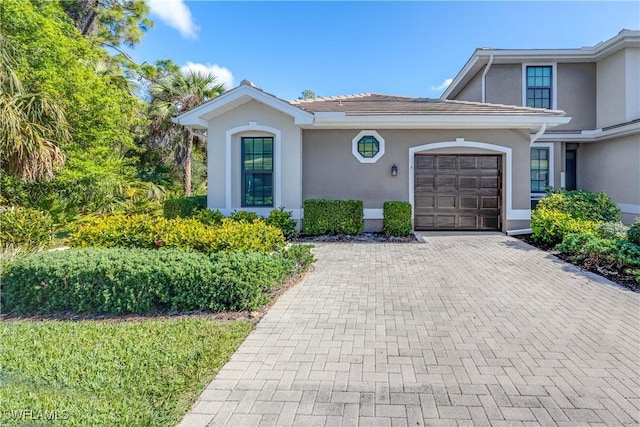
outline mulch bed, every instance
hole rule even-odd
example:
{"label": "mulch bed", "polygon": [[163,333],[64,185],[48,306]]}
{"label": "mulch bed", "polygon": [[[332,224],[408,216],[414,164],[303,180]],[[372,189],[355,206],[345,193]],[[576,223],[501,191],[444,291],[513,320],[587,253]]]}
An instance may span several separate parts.
{"label": "mulch bed", "polygon": [[607,269],[596,265],[580,263],[575,261],[568,255],[555,251],[547,246],[538,244],[531,239],[530,235],[519,235],[514,237],[532,246],[550,253],[566,262],[581,268],[582,270],[597,274],[619,285],[634,291],[636,292],[640,292],[640,286],[633,276],[617,271]]}
{"label": "mulch bed", "polygon": [[364,232],[356,235],[346,235],[342,234],[334,235],[327,235],[313,236],[303,235],[291,240],[295,243],[315,243],[332,242],[375,243],[419,243],[418,239],[413,234],[403,237],[387,235],[383,233],[368,232]]}

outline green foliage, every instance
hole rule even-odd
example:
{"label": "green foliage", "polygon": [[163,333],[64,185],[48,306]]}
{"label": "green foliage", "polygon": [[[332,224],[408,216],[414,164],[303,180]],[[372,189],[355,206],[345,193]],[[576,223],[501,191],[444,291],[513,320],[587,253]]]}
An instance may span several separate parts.
{"label": "green foliage", "polygon": [[207,200],[206,196],[192,196],[188,197],[183,197],[168,199],[163,202],[163,213],[164,217],[169,219],[178,218],[190,218],[196,215],[199,211],[207,208]]}
{"label": "green foliage", "polygon": [[386,201],[383,205],[383,231],[387,234],[395,236],[406,236],[412,233],[412,211],[410,202],[398,201]]}
{"label": "green foliage", "polygon": [[630,228],[619,222],[606,222],[598,225],[596,233],[598,237],[606,239],[610,239],[625,240],[627,237],[627,230]]}
{"label": "green foliage", "polygon": [[206,225],[216,227],[222,225],[222,222],[225,217],[219,210],[214,211],[207,209],[203,209],[198,211],[193,218],[197,220]]}
{"label": "green foliage", "polygon": [[261,219],[260,216],[253,212],[241,210],[234,210],[229,217],[232,221],[250,223]]}
{"label": "green foliage", "polygon": [[38,253],[18,259],[10,264],[3,279],[3,305],[9,311],[17,313],[47,313],[110,314],[203,310],[211,311],[257,309],[268,300],[267,293],[274,286],[281,283],[288,277],[306,269],[314,259],[307,245],[271,254],[251,252],[218,253],[210,255],[169,249],[160,251],[116,248],[90,248]]}
{"label": "green foliage", "polygon": [[640,280],[640,246],[624,240],[602,238],[591,234],[573,233],[567,235],[563,241],[555,249],[570,256],[573,260],[578,262],[588,268],[603,268],[609,270],[632,273]]}
{"label": "green foliage", "polygon": [[304,201],[304,208],[303,229],[304,233],[311,235],[332,234],[357,234],[363,231],[364,225],[364,210],[362,201],[352,200],[338,200],[310,199]]}
{"label": "green foliage", "polygon": [[545,206],[538,205],[532,213],[531,223],[532,233],[532,238],[535,242],[549,246],[553,246],[561,242],[566,235],[573,233],[595,234],[597,229],[598,223],[574,218],[571,214],[552,209]]}
{"label": "green foliage", "polygon": [[595,193],[580,190],[578,191],[553,190],[550,194],[539,201],[536,208],[548,209],[569,214],[575,219],[599,222],[620,222],[621,215],[619,207],[603,192]]}
{"label": "green foliage", "polygon": [[284,235],[288,238],[294,237],[297,235],[296,228],[297,222],[291,218],[292,214],[291,211],[286,211],[284,207],[279,207],[281,208],[270,210],[269,216],[266,220],[267,224],[275,227],[280,229]]}
{"label": "green foliage", "polygon": [[0,208],[0,241],[2,245],[17,246],[26,250],[48,247],[51,243],[53,239],[55,229],[52,217],[47,213],[34,209],[21,207]]}
{"label": "green foliage", "polygon": [[636,219],[636,221],[629,228],[627,234],[627,239],[632,243],[638,245],[640,245],[640,219]]}
{"label": "green foliage", "polygon": [[25,424],[24,420],[8,418],[8,411],[28,409],[34,413],[57,410],[59,417],[56,421],[35,420],[26,423],[32,425],[81,426],[107,427],[118,426],[176,426],[195,399],[231,356],[252,329],[249,322],[228,321],[222,322],[200,318],[183,318],[178,319],[150,319],[142,321],[101,322],[97,321],[3,321],[0,330],[0,365],[2,369],[2,386],[0,390],[0,407],[3,411],[2,425]]}
{"label": "green foliage", "polygon": [[285,240],[280,230],[265,224],[262,220],[251,223],[237,222],[230,219],[224,219],[219,227],[210,227],[193,218],[156,218],[146,215],[134,215],[128,216],[117,214],[103,216],[92,219],[81,225],[70,237],[70,245],[77,247],[115,247],[155,249],[160,248],[175,248],[183,250],[193,250],[205,253],[217,252],[252,251],[269,253],[285,247]]}

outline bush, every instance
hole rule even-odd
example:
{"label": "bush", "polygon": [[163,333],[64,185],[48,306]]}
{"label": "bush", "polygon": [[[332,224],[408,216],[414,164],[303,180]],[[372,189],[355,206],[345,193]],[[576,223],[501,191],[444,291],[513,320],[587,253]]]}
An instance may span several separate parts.
{"label": "bush", "polygon": [[629,227],[620,222],[606,222],[598,225],[596,234],[601,238],[609,239],[626,240],[627,236],[627,231]]}
{"label": "bush", "polygon": [[295,266],[294,274],[299,274],[307,270],[311,265],[314,262],[315,258],[311,251],[312,245],[306,245],[296,244],[291,246],[285,250],[280,252],[281,255],[287,259],[294,260],[296,265]]}
{"label": "bush", "polygon": [[364,210],[362,201],[352,200],[336,200],[310,199],[304,201],[304,208],[303,229],[305,233],[310,235],[333,234],[357,234],[363,231],[364,225],[364,221],[363,214]]}
{"label": "bush", "polygon": [[206,209],[207,205],[207,200],[206,196],[192,196],[188,197],[184,197],[169,199],[165,200],[163,204],[163,216],[168,219],[179,218],[191,218],[201,210]]}
{"label": "bush", "polygon": [[215,228],[207,226],[196,219],[177,218],[173,219],[155,218],[144,215],[111,215],[96,218],[81,226],[70,236],[70,245],[77,247],[107,247],[144,248],[148,249],[173,248],[184,250],[193,250],[206,253],[221,251],[255,251],[269,253],[283,248],[286,243],[283,235],[277,228],[266,225],[263,221],[248,223],[236,222],[229,219],[222,220],[221,225]]}
{"label": "bush", "polygon": [[110,314],[203,310],[209,311],[256,309],[267,300],[266,292],[292,274],[306,268],[313,259],[308,246],[294,247],[271,255],[249,252],[208,255],[171,249],[159,251],[139,249],[103,248],[91,248],[39,253],[16,260],[9,265],[3,281],[3,307],[14,313],[47,313]]}
{"label": "bush", "polygon": [[598,225],[596,222],[577,219],[571,216],[571,214],[562,212],[538,205],[532,213],[531,223],[532,233],[532,238],[535,242],[549,246],[553,246],[561,242],[565,236],[571,233],[576,233],[595,234]]}
{"label": "bush", "polygon": [[548,209],[569,214],[575,219],[599,222],[619,222],[621,218],[621,213],[619,208],[604,192],[594,193],[580,190],[578,191],[554,190],[539,201],[536,208]]}
{"label": "bush", "polygon": [[590,234],[572,233],[567,235],[563,241],[557,246],[557,250],[570,256],[573,260],[582,263],[586,268],[603,267],[611,270],[624,271],[640,268],[640,246],[621,240],[603,238]]}
{"label": "bush", "polygon": [[254,212],[240,210],[239,212],[234,210],[229,217],[232,221],[250,223],[260,219],[262,218]]}
{"label": "bush", "polygon": [[413,228],[412,226],[411,205],[409,202],[399,201],[386,201],[383,205],[383,231],[387,234],[395,236],[406,236],[411,234]]}
{"label": "bush", "polygon": [[640,245],[640,219],[636,219],[636,220],[633,225],[630,226],[627,232],[627,237],[628,241],[634,244],[639,245]]}
{"label": "bush", "polygon": [[54,233],[54,225],[52,217],[47,213],[35,209],[22,207],[12,207],[4,209],[0,208],[0,242],[5,246],[16,246],[27,250],[46,247],[50,245],[53,239]]}
{"label": "bush", "polygon": [[264,221],[260,219],[253,222],[238,222],[226,217],[222,222],[222,225],[214,230],[214,239],[213,246],[209,252],[214,252],[221,251],[225,252],[242,251],[255,251],[268,253],[282,249],[286,244],[284,236],[278,228],[268,225]]}
{"label": "bush", "polygon": [[270,210],[269,216],[266,220],[267,224],[275,227],[280,229],[284,235],[288,238],[295,237],[297,234],[295,228],[297,224],[296,221],[291,218],[291,211],[286,211],[284,207],[279,207],[281,208]]}
{"label": "bush", "polygon": [[226,217],[218,210],[214,211],[207,209],[204,209],[197,211],[193,218],[208,226],[216,227],[222,225],[222,220]]}

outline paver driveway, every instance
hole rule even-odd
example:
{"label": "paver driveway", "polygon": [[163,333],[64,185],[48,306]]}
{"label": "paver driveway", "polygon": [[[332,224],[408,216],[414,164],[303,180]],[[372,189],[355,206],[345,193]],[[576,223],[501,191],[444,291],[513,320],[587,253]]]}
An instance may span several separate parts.
{"label": "paver driveway", "polygon": [[603,279],[585,273],[519,241],[497,234],[427,234],[423,244],[318,244],[315,250],[318,260],[314,272],[279,299],[182,421],[182,425],[302,425],[420,426],[425,425],[638,425],[640,418],[640,347],[639,343],[640,295],[612,285]]}

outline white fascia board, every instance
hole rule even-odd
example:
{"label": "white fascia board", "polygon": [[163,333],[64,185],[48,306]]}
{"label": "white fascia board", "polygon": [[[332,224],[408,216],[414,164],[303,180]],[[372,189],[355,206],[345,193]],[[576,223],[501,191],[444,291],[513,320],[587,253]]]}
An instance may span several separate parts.
{"label": "white fascia board", "polygon": [[543,134],[537,141],[558,141],[560,140],[566,142],[594,142],[615,137],[623,137],[640,133],[640,123],[633,123],[608,130],[597,129],[593,130],[584,130],[580,132],[573,133]]}
{"label": "white fascia board", "polygon": [[[463,67],[461,71],[457,74],[451,84],[448,86],[440,97],[440,99],[447,99],[458,86],[465,78],[469,73],[476,65],[479,60],[478,51],[476,51]],[[473,77],[472,75],[468,77]]]}
{"label": "white fascia board", "polygon": [[194,128],[203,129],[208,129],[208,122],[205,120],[198,117],[192,117],[189,121],[181,116],[171,118],[171,122],[180,125]]}
{"label": "white fascia board", "polygon": [[330,117],[317,116],[311,128],[350,128],[369,127],[373,126],[378,129],[383,128],[413,128],[426,129],[431,128],[435,129],[442,128],[470,129],[525,128],[531,129],[538,128],[545,122],[549,128],[569,123],[571,117],[548,116],[528,116],[516,115],[512,116],[504,115],[382,115],[371,115],[363,116],[347,115]]}
{"label": "white fascia board", "polygon": [[313,122],[313,114],[307,112],[283,100],[277,98],[251,86],[246,85],[242,85],[223,94],[187,112],[176,117],[179,123],[191,123],[227,105],[244,97],[249,97],[282,113],[293,117],[296,124],[309,124]]}

